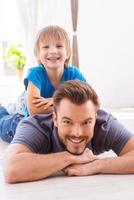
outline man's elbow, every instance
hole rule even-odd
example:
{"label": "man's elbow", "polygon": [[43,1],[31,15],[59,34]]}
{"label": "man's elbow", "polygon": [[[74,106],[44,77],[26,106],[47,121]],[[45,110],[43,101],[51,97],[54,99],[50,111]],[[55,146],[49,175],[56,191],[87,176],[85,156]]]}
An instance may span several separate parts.
{"label": "man's elbow", "polygon": [[16,180],[16,179],[14,175],[14,171],[4,171],[4,178],[6,183],[11,184],[18,182]]}
{"label": "man's elbow", "polygon": [[8,167],[10,166],[6,167],[5,167],[3,171],[4,175],[5,182],[11,184],[19,182],[18,179],[18,175],[17,171],[19,171],[14,167],[12,166]]}

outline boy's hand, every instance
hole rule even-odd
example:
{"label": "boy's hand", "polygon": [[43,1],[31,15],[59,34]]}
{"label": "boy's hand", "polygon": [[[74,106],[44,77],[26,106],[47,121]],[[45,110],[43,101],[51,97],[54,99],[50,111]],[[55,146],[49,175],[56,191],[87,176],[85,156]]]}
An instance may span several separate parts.
{"label": "boy's hand", "polygon": [[42,107],[42,105],[44,110],[50,108],[48,107],[53,106],[53,98],[47,98],[39,97],[35,96],[34,98],[36,98],[32,101],[33,105],[34,103],[36,107]]}

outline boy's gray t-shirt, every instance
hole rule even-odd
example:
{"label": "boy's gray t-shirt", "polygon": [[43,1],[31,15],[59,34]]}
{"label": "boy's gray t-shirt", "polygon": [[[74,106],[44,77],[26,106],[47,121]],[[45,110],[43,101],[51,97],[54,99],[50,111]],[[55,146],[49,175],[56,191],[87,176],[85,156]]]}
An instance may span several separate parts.
{"label": "boy's gray t-shirt", "polygon": [[[12,142],[13,143],[17,143],[26,145],[31,150],[36,153],[41,153],[43,154],[55,152],[60,152],[66,150],[64,146],[60,141],[58,136],[57,129],[54,125],[52,121],[52,115],[50,114],[47,115],[43,114],[38,114],[40,115],[35,115],[22,120],[17,127],[16,133]],[[102,153],[106,151],[112,150],[118,155],[126,143],[133,135],[133,134],[128,131],[121,123],[110,114],[102,110],[98,110],[97,114],[97,118],[94,131],[94,135],[91,141],[87,145],[87,147],[91,149],[95,155]]]}

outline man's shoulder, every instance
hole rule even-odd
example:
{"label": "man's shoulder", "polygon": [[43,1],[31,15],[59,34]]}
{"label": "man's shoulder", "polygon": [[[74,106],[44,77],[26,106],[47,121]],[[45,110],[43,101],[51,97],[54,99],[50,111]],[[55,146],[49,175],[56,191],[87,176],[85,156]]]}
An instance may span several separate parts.
{"label": "man's shoulder", "polygon": [[47,153],[50,151],[51,147],[51,139],[53,131],[53,126],[51,114],[46,115],[44,114],[37,114],[39,115],[34,115],[22,120],[18,125],[16,131],[15,135],[13,139],[12,143],[22,144],[26,146],[34,152],[41,153]]}
{"label": "man's shoulder", "polygon": [[[118,121],[113,115],[106,111],[101,109],[100,108],[97,112],[97,115],[95,127],[96,133],[100,132],[103,133],[101,132],[107,133],[107,130],[108,132],[111,126],[115,128],[117,128],[119,125]],[[99,132],[98,130],[99,128]]]}
{"label": "man's shoulder", "polygon": [[110,113],[105,111],[106,110],[99,109],[97,112],[97,121],[98,123],[101,122],[99,123],[106,122],[109,120],[109,118],[113,118],[114,120],[114,118]]}
{"label": "man's shoulder", "polygon": [[23,120],[26,124],[26,121],[28,123],[32,123],[37,124],[43,126],[43,125],[52,126],[53,122],[52,121],[52,114],[36,114],[32,116],[30,116],[28,117]]}
{"label": "man's shoulder", "polygon": [[115,117],[111,114],[103,110],[98,110],[97,114],[97,118],[94,131],[93,143],[94,145],[94,151],[97,153],[101,153],[112,149],[116,154],[119,154],[121,150],[128,140],[132,137],[132,133],[129,132]]}

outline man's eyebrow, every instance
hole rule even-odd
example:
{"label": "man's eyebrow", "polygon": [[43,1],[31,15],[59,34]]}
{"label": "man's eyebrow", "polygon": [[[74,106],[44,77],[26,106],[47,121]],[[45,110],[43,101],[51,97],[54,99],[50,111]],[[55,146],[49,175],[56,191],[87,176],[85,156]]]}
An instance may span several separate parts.
{"label": "man's eyebrow", "polygon": [[91,117],[88,118],[83,120],[81,123],[83,123],[89,121],[87,122],[92,122],[93,120],[93,118]]}
{"label": "man's eyebrow", "polygon": [[83,120],[84,121],[90,121],[94,119],[91,117],[88,118]]}
{"label": "man's eyebrow", "polygon": [[[93,119],[94,118],[91,117],[87,118],[81,121],[83,122],[88,121],[92,121]],[[68,117],[64,116],[61,118],[64,120],[68,120],[72,121],[72,119]]]}
{"label": "man's eyebrow", "polygon": [[72,120],[69,118],[69,117],[63,116],[62,119]]}

